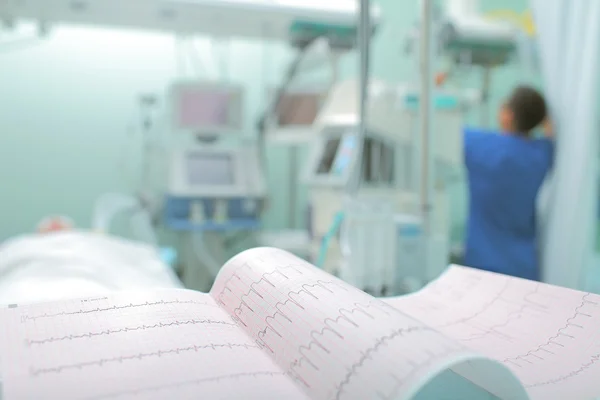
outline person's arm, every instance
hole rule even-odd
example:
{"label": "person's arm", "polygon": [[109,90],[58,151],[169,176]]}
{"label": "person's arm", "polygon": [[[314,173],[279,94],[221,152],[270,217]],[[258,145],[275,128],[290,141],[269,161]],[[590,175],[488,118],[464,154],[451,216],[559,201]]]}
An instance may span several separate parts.
{"label": "person's arm", "polygon": [[548,118],[542,123],[542,129],[545,137],[549,139],[553,139],[554,137],[554,129],[552,121]]}
{"label": "person's arm", "polygon": [[555,149],[555,145],[554,138],[555,132],[553,124],[551,120],[548,117],[542,124],[542,129],[544,137],[542,140],[546,149],[547,155],[548,169],[550,170],[554,163]]}

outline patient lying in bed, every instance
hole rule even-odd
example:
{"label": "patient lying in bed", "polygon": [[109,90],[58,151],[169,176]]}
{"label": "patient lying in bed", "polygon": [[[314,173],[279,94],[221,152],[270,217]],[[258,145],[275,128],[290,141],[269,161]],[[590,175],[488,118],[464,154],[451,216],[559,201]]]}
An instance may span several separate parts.
{"label": "patient lying in bed", "polygon": [[18,237],[0,245],[0,304],[27,303],[78,297],[84,297],[102,295],[113,291],[157,288],[181,287],[180,282],[170,268],[160,260],[158,249],[139,243],[94,233],[75,230],[72,223],[66,219],[60,217],[42,221],[36,234]]}

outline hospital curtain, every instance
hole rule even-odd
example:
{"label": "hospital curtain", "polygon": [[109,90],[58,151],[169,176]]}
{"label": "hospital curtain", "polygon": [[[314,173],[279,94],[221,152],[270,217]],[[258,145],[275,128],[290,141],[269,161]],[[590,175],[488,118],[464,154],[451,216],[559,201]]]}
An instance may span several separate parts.
{"label": "hospital curtain", "polygon": [[541,209],[541,228],[542,275],[545,282],[573,288],[582,288],[582,279],[593,254],[597,216],[598,127],[597,122],[598,104],[600,37],[600,0],[530,0],[537,28],[540,63],[545,89],[556,131],[557,141],[554,169],[548,186],[547,200]]}

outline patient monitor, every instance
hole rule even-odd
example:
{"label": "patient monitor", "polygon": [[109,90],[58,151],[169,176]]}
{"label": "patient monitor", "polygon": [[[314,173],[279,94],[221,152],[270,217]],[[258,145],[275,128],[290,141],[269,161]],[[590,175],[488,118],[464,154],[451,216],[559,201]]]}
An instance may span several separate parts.
{"label": "patient monitor", "polygon": [[242,130],[243,118],[243,91],[241,87],[219,83],[191,81],[193,82],[180,82],[173,85],[169,92],[172,127],[175,134],[181,133],[199,136],[212,136],[231,133],[238,133]]}
{"label": "patient monitor", "polygon": [[[328,92],[328,88],[320,87],[292,87],[285,90],[281,95],[277,104],[269,116],[267,123],[267,132],[270,141],[277,142],[282,142],[292,144],[302,144],[312,140],[314,137],[314,130],[313,126],[322,108]],[[272,90],[269,95],[273,95]]]}
{"label": "patient monitor", "polygon": [[[166,222],[169,227],[176,230],[222,230],[255,228],[258,224],[260,206],[266,195],[266,185],[258,155],[258,149],[255,143],[245,143],[241,135],[243,127],[243,91],[239,86],[210,82],[184,82],[173,85],[170,90],[173,143],[169,159],[169,173],[166,208]],[[221,139],[238,135],[233,144],[225,142]]]}

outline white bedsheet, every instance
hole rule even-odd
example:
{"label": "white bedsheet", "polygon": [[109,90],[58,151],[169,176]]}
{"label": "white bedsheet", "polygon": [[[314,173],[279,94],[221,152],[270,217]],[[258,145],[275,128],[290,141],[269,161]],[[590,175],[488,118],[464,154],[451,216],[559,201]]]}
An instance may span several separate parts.
{"label": "white bedsheet", "polygon": [[162,262],[156,249],[146,245],[122,239],[87,232],[71,231],[67,232],[42,235],[31,235],[15,238],[0,245],[0,304],[7,304],[41,302],[67,298],[103,295],[114,291],[179,287],[183,286],[170,268]]}

